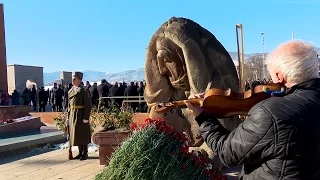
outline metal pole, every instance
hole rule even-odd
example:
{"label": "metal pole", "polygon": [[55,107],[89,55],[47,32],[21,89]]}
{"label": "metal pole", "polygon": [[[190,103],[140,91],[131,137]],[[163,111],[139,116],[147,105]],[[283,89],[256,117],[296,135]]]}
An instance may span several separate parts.
{"label": "metal pole", "polygon": [[244,87],[245,82],[243,81],[245,81],[244,78],[244,39],[243,26],[244,25],[240,24],[241,30],[241,39],[242,49],[241,47],[242,51],[241,50],[242,54],[241,68],[242,69],[241,74],[242,78],[241,76],[242,80],[242,90],[246,89]]}
{"label": "metal pole", "polygon": [[236,25],[236,36],[237,42],[238,58],[238,69],[239,85],[240,89],[242,88],[242,84],[241,73],[242,69],[241,68],[241,62],[240,49],[239,42],[238,27],[240,26]]}
{"label": "metal pole", "polygon": [[264,39],[264,34],[262,31],[261,35],[262,33],[262,47],[263,55],[262,53],[263,57],[262,55],[263,59],[262,64],[263,71],[263,75],[262,79],[266,78],[265,77],[265,73],[266,75],[265,70],[265,54]]}

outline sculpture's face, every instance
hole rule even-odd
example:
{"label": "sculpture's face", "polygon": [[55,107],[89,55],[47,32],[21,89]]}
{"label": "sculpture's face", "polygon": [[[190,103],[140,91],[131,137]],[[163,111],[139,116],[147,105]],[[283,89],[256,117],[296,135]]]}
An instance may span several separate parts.
{"label": "sculpture's face", "polygon": [[173,88],[180,90],[186,91],[190,90],[190,88],[188,80],[186,67],[182,51],[178,46],[168,39],[166,38],[159,38],[157,41],[157,57],[158,67],[161,75],[164,76],[168,77],[170,81]]}

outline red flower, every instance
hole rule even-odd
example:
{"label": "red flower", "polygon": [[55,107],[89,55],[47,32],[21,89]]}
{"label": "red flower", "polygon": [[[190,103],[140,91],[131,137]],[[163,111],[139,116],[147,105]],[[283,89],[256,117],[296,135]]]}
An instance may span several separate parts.
{"label": "red flower", "polygon": [[130,125],[130,129],[133,130],[137,129],[138,127],[139,126],[135,123],[134,123]]}
{"label": "red flower", "polygon": [[188,146],[184,145],[183,144],[180,148],[180,152],[184,153],[188,153],[189,149]]}
{"label": "red flower", "polygon": [[150,124],[152,121],[152,119],[151,118],[147,118],[145,121],[146,124]]}

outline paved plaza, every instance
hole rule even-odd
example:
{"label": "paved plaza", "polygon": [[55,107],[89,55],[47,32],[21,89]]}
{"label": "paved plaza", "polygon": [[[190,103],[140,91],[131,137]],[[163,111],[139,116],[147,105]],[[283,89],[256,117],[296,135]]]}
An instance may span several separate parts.
{"label": "paved plaza", "polygon": [[29,152],[20,154],[16,156],[11,156],[0,160],[0,179],[3,180],[32,180],[59,180],[63,179],[68,180],[86,180],[93,179],[95,175],[99,173],[104,167],[104,166],[99,165],[98,153],[93,154],[89,154],[89,158],[85,161],[73,160],[68,160],[68,150],[53,150],[39,149]]}

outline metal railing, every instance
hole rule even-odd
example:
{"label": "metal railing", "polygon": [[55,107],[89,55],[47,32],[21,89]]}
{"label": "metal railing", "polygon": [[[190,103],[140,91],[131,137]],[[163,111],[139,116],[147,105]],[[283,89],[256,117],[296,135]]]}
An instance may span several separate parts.
{"label": "metal railing", "polygon": [[103,99],[125,99],[122,102],[121,108],[122,107],[124,107],[124,104],[127,103],[142,103],[146,102],[144,98],[144,96],[115,96],[111,97],[101,97],[100,96],[99,101]]}

